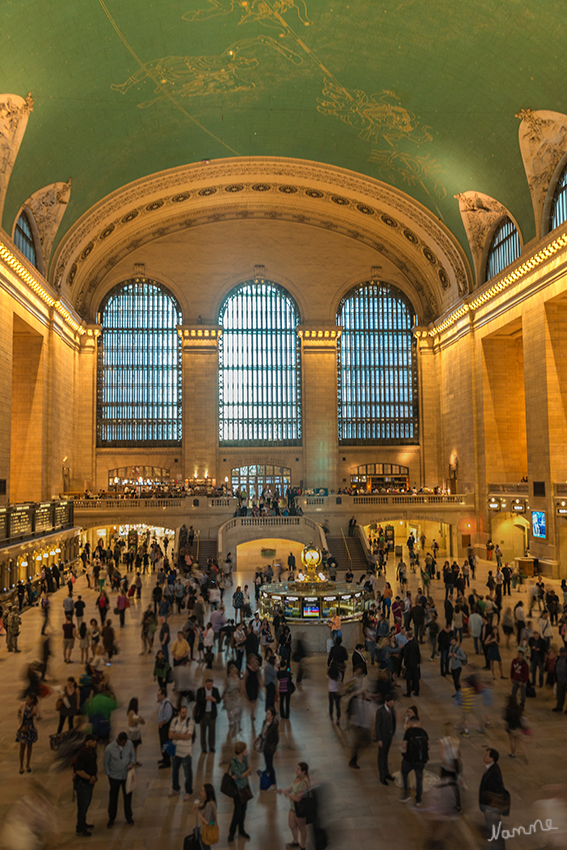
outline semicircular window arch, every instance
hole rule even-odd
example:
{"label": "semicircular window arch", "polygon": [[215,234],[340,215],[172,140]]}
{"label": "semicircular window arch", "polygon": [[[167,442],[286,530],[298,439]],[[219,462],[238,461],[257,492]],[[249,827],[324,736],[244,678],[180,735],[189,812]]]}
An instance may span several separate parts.
{"label": "semicircular window arch", "polygon": [[567,164],[558,179],[555,188],[551,205],[550,220],[550,232],[567,220]]}
{"label": "semicircular window arch", "polygon": [[249,280],[239,285],[224,300],[219,313],[219,323],[223,330],[219,342],[219,442],[225,446],[296,446],[302,443],[300,340],[296,332],[301,318],[296,302],[284,288],[273,282]]}
{"label": "semicircular window arch", "polygon": [[343,328],[337,346],[339,445],[384,445],[415,444],[419,442],[418,389],[416,345],[412,330],[415,320],[415,312],[409,300],[394,286],[381,282],[366,282],[355,287],[341,299],[337,315],[337,324]]}
{"label": "semicircular window arch", "polygon": [[508,266],[519,258],[521,251],[521,246],[519,234],[516,227],[509,217],[505,217],[500,223],[494,233],[487,254],[485,281],[489,280],[500,273]]}
{"label": "semicircular window arch", "polygon": [[97,343],[97,446],[120,447],[143,446],[174,446],[182,444],[182,382],[181,341],[176,326],[182,323],[182,313],[178,302],[166,288],[153,280],[137,278],[128,280],[116,286],[107,294],[100,307],[99,320],[102,330]]}

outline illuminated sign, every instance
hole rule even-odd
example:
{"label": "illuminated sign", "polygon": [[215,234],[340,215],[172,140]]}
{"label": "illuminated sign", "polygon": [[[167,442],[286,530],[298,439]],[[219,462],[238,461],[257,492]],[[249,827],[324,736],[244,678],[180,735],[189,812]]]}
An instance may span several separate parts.
{"label": "illuminated sign", "polygon": [[545,511],[532,511],[532,533],[534,537],[539,538],[546,538],[546,516]]}

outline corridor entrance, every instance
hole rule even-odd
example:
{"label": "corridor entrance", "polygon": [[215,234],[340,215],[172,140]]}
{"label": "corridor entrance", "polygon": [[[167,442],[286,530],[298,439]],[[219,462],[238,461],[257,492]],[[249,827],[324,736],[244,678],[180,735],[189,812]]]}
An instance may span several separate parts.
{"label": "corridor entrance", "polygon": [[257,501],[264,490],[269,488],[273,495],[277,489],[280,495],[285,497],[286,490],[291,486],[291,469],[271,464],[253,464],[232,469],[231,474],[232,490],[246,491],[249,501]]}

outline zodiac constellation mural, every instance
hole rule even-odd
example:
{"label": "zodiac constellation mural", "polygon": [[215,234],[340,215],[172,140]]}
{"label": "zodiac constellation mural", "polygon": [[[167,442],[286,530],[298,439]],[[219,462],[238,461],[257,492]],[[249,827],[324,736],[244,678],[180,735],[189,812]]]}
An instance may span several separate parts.
{"label": "zodiac constellation mural", "polygon": [[384,91],[380,94],[367,95],[361,90],[348,91],[329,79],[325,79],[323,91],[324,99],[318,98],[318,111],[326,115],[333,115],[350,126],[359,130],[358,134],[361,139],[375,143],[382,138],[390,145],[402,139],[406,139],[418,145],[424,142],[431,141],[432,137],[425,126],[420,129],[415,115],[401,106],[399,98],[392,91]]}
{"label": "zodiac constellation mural", "polygon": [[433,159],[429,155],[419,156],[408,152],[392,150],[388,151],[373,150],[368,159],[379,166],[379,174],[383,179],[395,182],[396,177],[401,177],[402,181],[411,186],[420,186],[429,195],[428,182],[432,184],[433,194],[442,201],[447,195],[446,189],[441,180],[441,174],[445,173],[440,163]]}
{"label": "zodiac constellation mural", "polygon": [[[138,104],[139,108],[147,108],[161,101],[170,100],[181,109],[179,100],[250,91],[266,81],[258,75],[265,66],[265,48],[275,51],[297,67],[306,61],[317,66],[323,78],[321,96],[317,98],[316,109],[320,114],[336,118],[356,132],[360,140],[379,146],[383,143],[388,146],[385,150],[374,148],[368,156],[368,161],[376,164],[381,178],[422,188],[428,194],[432,193],[439,199],[446,197],[446,190],[441,180],[443,169],[433,158],[408,151],[407,146],[414,148],[434,140],[429,127],[421,124],[418,117],[402,105],[401,98],[394,92],[386,89],[368,95],[363,89],[347,89],[291,26],[312,27],[305,0],[187,0],[196,7],[183,13],[183,21],[195,23],[232,15],[236,26],[255,24],[278,31],[276,39],[266,34],[236,41],[220,54],[200,56],[167,56],[144,63],[136,57],[140,68],[124,82],[112,84],[112,88],[124,94],[133,87],[140,87],[147,79],[154,83],[154,96]],[[99,1],[112,21],[103,0]],[[192,118],[206,133],[213,134]]]}
{"label": "zodiac constellation mural", "polygon": [[301,64],[304,60],[295,52],[268,36],[259,36],[255,38],[242,40],[232,45],[219,55],[190,57],[191,56],[169,56],[146,63],[122,84],[112,84],[112,88],[124,93],[133,86],[139,86],[147,77],[157,85],[153,92],[158,96],[138,104],[139,108],[146,108],[172,96],[185,98],[251,90],[255,88],[255,83],[242,74],[256,68],[259,63],[258,57],[240,55],[244,50],[253,52],[260,46],[267,46],[275,50],[294,64]]}
{"label": "zodiac constellation mural", "polygon": [[239,8],[241,15],[239,25],[249,22],[257,22],[265,26],[281,28],[282,23],[281,17],[290,11],[294,11],[302,24],[308,26],[312,23],[308,17],[306,5],[304,0],[275,0],[271,3],[261,0],[206,0],[209,7],[195,11],[188,11],[183,15],[183,19],[189,21],[202,21],[217,17],[228,15]]}

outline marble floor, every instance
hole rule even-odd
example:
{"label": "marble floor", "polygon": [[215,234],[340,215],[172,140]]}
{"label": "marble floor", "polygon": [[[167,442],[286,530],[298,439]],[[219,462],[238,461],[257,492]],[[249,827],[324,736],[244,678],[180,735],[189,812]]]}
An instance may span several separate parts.
{"label": "marble floor", "polygon": [[[108,786],[103,775],[96,786],[88,820],[96,825],[92,838],[76,838],[71,773],[53,774],[48,735],[56,731],[57,719],[54,696],[42,702],[39,741],[34,748],[31,774],[19,775],[16,735],[18,699],[22,686],[22,668],[38,655],[41,612],[37,609],[24,612],[19,655],[6,653],[4,637],[0,643],[0,748],[0,825],[23,794],[33,801],[33,782],[40,781],[48,788],[57,809],[58,834],[52,846],[80,850],[90,847],[182,850],[184,836],[192,830],[195,822],[191,803],[169,797],[170,771],[156,769],[159,755],[156,695],[152,655],[140,655],[139,628],[141,614],[150,599],[151,579],[145,579],[142,601],[128,611],[126,626],[120,630],[120,653],[110,668],[112,682],[121,703],[112,718],[113,734],[125,728],[126,707],[130,697],[137,696],[145,720],[137,789],[133,797],[134,827],[125,824],[121,810],[113,830],[106,829]],[[385,787],[378,783],[375,743],[361,754],[359,772],[348,768],[349,744],[346,730],[331,723],[328,716],[325,656],[321,654],[308,659],[308,678],[292,697],[290,720],[280,723],[280,744],[275,759],[278,786],[289,786],[298,760],[308,761],[313,781],[324,783],[328,791],[325,816],[331,848],[396,846],[397,850],[423,847],[428,814],[398,802],[399,790],[392,785]],[[550,712],[555,703],[549,690],[538,691],[537,699],[528,701],[528,717],[535,734],[528,747],[529,764],[507,758],[508,742],[500,715],[510,683],[499,679],[495,684],[490,728],[482,735],[474,731],[461,743],[467,789],[463,791],[463,816],[451,829],[450,847],[478,848],[484,845],[479,831],[482,820],[477,803],[484,748],[488,745],[499,749],[505,782],[512,795],[512,812],[505,825],[527,827],[549,809],[539,802],[546,794],[544,787],[567,782],[567,717]],[[254,798],[249,804],[246,824],[251,840],[236,839],[235,850],[284,847],[291,839],[287,823],[289,801],[273,792],[259,792],[257,776],[252,774]],[[438,663],[430,663],[424,651],[421,694],[417,699],[423,726],[432,740],[430,770],[438,771],[438,740],[445,721],[457,721],[451,681],[440,678]],[[193,758],[195,792],[208,780],[217,788],[221,848],[226,848],[232,801],[218,793],[223,772],[223,746],[227,733],[226,714],[221,711],[217,727],[217,753],[202,755],[197,741]],[[72,665],[63,665],[60,638],[56,637],[49,682],[63,684],[67,676],[80,673],[79,650],[74,649]],[[254,769],[263,766],[263,758],[252,750],[252,743],[262,724],[245,715],[241,738],[248,743]],[[507,846],[527,850],[545,846],[546,834],[510,838]],[[52,598],[54,634],[61,634],[63,589]],[[76,587],[87,603],[86,618],[94,614],[95,595],[81,578]],[[399,770],[399,731],[390,756],[391,770]],[[213,671],[216,686],[223,687],[224,669],[218,656]],[[481,563],[475,584],[479,590],[485,586],[488,562]],[[192,664],[196,686],[205,678],[203,667]],[[471,638],[463,644],[471,661],[475,657]],[[512,651],[503,651],[504,669],[508,674]],[[557,831],[549,835],[565,837],[554,846],[567,848],[567,835]],[[434,581],[433,595],[441,601],[444,588]],[[252,574],[237,574],[237,583],[251,583]],[[396,708],[402,713],[409,701],[401,696]],[[416,577],[410,574],[410,589],[417,589]],[[521,594],[526,598],[526,590],[513,592],[513,603]],[[182,622],[183,615],[172,617],[173,625]],[[258,703],[258,718],[263,717],[263,702]],[[309,835],[308,847],[315,846]]]}

